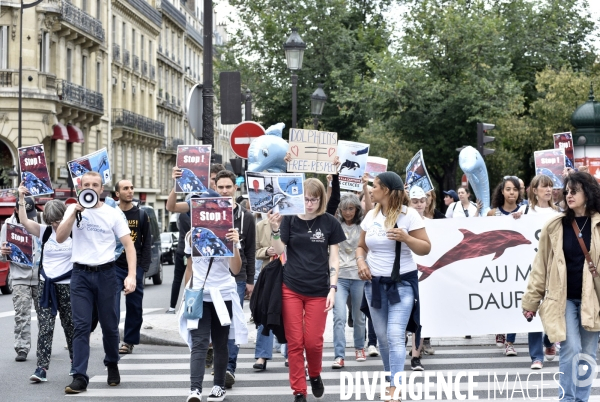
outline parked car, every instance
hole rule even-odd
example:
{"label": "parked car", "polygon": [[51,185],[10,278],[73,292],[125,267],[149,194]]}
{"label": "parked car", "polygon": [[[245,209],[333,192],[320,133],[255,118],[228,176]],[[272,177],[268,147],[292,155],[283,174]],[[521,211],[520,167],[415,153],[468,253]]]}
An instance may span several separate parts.
{"label": "parked car", "polygon": [[163,279],[163,270],[161,258],[161,238],[158,223],[154,209],[151,206],[143,206],[139,207],[148,215],[150,222],[152,238],[151,255],[151,261],[149,269],[145,274],[145,278],[152,278],[153,284],[158,285],[162,283]]}
{"label": "parked car", "polygon": [[160,234],[161,242],[161,258],[162,262],[170,265],[174,264],[174,255],[176,251],[178,243],[178,233],[172,232],[166,232]]}
{"label": "parked car", "polygon": [[12,278],[10,273],[9,262],[8,261],[4,262],[0,262],[0,291],[4,294],[12,294],[13,292],[12,282]]}

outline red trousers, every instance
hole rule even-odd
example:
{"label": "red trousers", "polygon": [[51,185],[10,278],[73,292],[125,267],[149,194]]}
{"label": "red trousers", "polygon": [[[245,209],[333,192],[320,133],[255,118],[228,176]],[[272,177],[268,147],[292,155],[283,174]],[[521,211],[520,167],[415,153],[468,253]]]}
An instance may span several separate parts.
{"label": "red trousers", "polygon": [[304,353],[305,351],[309,376],[314,378],[320,375],[322,368],[323,346],[327,314],[325,310],[326,306],[326,297],[310,297],[301,295],[282,285],[282,315],[288,347],[289,376],[290,384],[294,394],[299,393],[307,394],[307,385],[304,367]]}

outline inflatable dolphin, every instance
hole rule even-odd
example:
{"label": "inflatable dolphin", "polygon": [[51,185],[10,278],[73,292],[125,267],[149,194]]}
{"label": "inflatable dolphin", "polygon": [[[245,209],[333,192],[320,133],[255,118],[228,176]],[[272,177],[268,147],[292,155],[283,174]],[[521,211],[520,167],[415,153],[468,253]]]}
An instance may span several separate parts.
{"label": "inflatable dolphin", "polygon": [[272,173],[285,173],[287,166],[284,160],[288,149],[288,143],[282,139],[282,131],[285,126],[285,123],[279,123],[269,127],[263,136],[258,137],[251,142],[248,151],[248,171],[259,172],[266,171]]}
{"label": "inflatable dolphin", "polygon": [[489,180],[486,166],[482,156],[476,149],[470,146],[466,146],[459,154],[459,165],[465,174],[475,193],[476,198],[482,202],[483,206],[481,213],[484,217],[490,209],[490,191]]}

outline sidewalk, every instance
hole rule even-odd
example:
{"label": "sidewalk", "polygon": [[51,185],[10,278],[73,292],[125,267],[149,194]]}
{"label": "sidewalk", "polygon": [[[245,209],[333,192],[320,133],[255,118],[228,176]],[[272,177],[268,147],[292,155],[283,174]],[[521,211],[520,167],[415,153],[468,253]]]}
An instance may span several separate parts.
{"label": "sidewalk", "polygon": [[[168,346],[187,346],[179,335],[177,314],[165,314],[163,309],[156,312],[156,313],[144,315],[144,320],[141,331],[140,344]],[[466,339],[462,337],[432,338],[431,341],[432,346],[484,346],[495,345],[495,335],[481,335]],[[256,333],[255,325],[249,322],[250,317],[249,304],[246,300],[244,304],[244,311],[248,325],[249,335],[248,337],[249,343],[241,346],[241,348],[248,349],[255,349]],[[329,312],[324,336],[325,340],[325,347],[333,347],[333,314]],[[528,344],[527,334],[517,334],[515,344]],[[353,329],[346,326],[346,339],[349,340],[353,339]],[[123,335],[123,323],[119,327],[121,339]]]}

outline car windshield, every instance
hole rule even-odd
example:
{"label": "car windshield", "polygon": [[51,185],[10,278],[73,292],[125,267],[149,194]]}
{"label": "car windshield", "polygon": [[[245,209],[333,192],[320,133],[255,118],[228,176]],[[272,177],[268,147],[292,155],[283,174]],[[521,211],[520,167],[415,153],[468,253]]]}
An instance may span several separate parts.
{"label": "car windshield", "polygon": [[172,242],[172,234],[170,233],[161,233],[161,242],[166,243]]}

